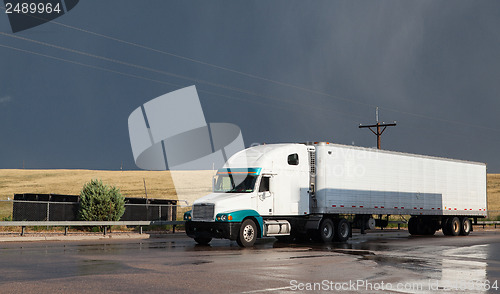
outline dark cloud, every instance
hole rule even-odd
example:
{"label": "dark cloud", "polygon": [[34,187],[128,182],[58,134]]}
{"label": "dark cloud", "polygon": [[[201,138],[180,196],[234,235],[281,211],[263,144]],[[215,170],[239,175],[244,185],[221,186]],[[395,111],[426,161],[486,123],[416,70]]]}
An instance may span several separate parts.
{"label": "dark cloud", "polygon": [[0,104],[2,104],[10,102],[12,99],[12,97],[8,96],[2,96],[4,97],[0,97]]}
{"label": "dark cloud", "polygon": [[[149,1],[138,6],[136,1],[85,1],[57,21],[81,30],[50,23],[15,35],[81,51],[87,56],[0,35],[0,44],[59,58],[53,59],[1,46],[0,97],[17,97],[9,102],[9,108],[0,107],[0,161],[3,168],[21,167],[23,159],[30,168],[77,168],[118,169],[123,161],[125,168],[135,168],[128,138],[127,117],[134,109],[151,99],[184,86],[195,84],[199,90],[207,121],[235,123],[241,127],[247,145],[256,142],[296,142],[321,140],[374,147],[376,138],[369,131],[357,129],[358,123],[373,123],[376,105],[380,107],[381,120],[398,122],[398,126],[387,130],[382,139],[383,148],[400,151],[487,162],[490,172],[500,172],[500,158],[495,153],[500,141],[500,133],[497,129],[500,89],[500,4],[496,1],[418,1],[319,1],[286,1]],[[260,77],[254,78],[238,73],[175,57],[171,53]],[[5,17],[0,17],[0,32],[11,32]],[[134,67],[104,59],[95,59],[92,54],[144,67]],[[119,42],[83,31],[87,30],[128,42]],[[159,50],[153,51],[133,45],[138,44]],[[197,81],[175,77],[170,74],[186,76]],[[60,59],[76,61],[79,65]]]}

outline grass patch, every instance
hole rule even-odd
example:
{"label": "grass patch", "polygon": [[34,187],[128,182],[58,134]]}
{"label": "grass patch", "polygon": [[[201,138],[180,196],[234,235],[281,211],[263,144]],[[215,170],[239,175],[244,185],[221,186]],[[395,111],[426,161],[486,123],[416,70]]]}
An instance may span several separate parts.
{"label": "grass patch", "polygon": [[0,220],[6,219],[8,218],[12,219],[13,206],[12,202],[8,201],[0,201]]}

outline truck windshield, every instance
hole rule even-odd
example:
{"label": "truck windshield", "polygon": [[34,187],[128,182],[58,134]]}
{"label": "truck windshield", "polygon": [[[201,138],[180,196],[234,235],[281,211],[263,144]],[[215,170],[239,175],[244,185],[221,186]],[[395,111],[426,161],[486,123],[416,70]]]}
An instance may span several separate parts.
{"label": "truck windshield", "polygon": [[214,192],[223,193],[250,193],[254,191],[256,181],[258,176],[245,173],[241,174],[229,173],[221,174],[216,175],[216,180],[214,190]]}

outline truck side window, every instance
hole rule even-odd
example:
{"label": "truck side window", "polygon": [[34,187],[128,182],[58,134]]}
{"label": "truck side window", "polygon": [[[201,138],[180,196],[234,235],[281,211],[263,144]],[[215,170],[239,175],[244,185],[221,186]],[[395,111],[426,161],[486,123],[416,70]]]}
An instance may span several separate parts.
{"label": "truck side window", "polygon": [[269,189],[270,185],[270,177],[262,177],[260,184],[259,191],[259,192],[263,192],[270,191]]}
{"label": "truck side window", "polygon": [[299,158],[297,153],[293,153],[295,154],[290,154],[288,157],[288,164],[291,165],[298,165],[299,163]]}

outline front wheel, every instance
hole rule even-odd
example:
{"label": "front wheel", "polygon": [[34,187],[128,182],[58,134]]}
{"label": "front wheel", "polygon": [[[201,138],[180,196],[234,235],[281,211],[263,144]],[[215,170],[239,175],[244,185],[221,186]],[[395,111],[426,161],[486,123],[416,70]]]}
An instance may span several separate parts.
{"label": "front wheel", "polygon": [[250,219],[246,219],[242,224],[240,228],[240,231],[238,235],[237,242],[240,247],[249,247],[253,246],[257,238],[257,228],[254,221]]}

